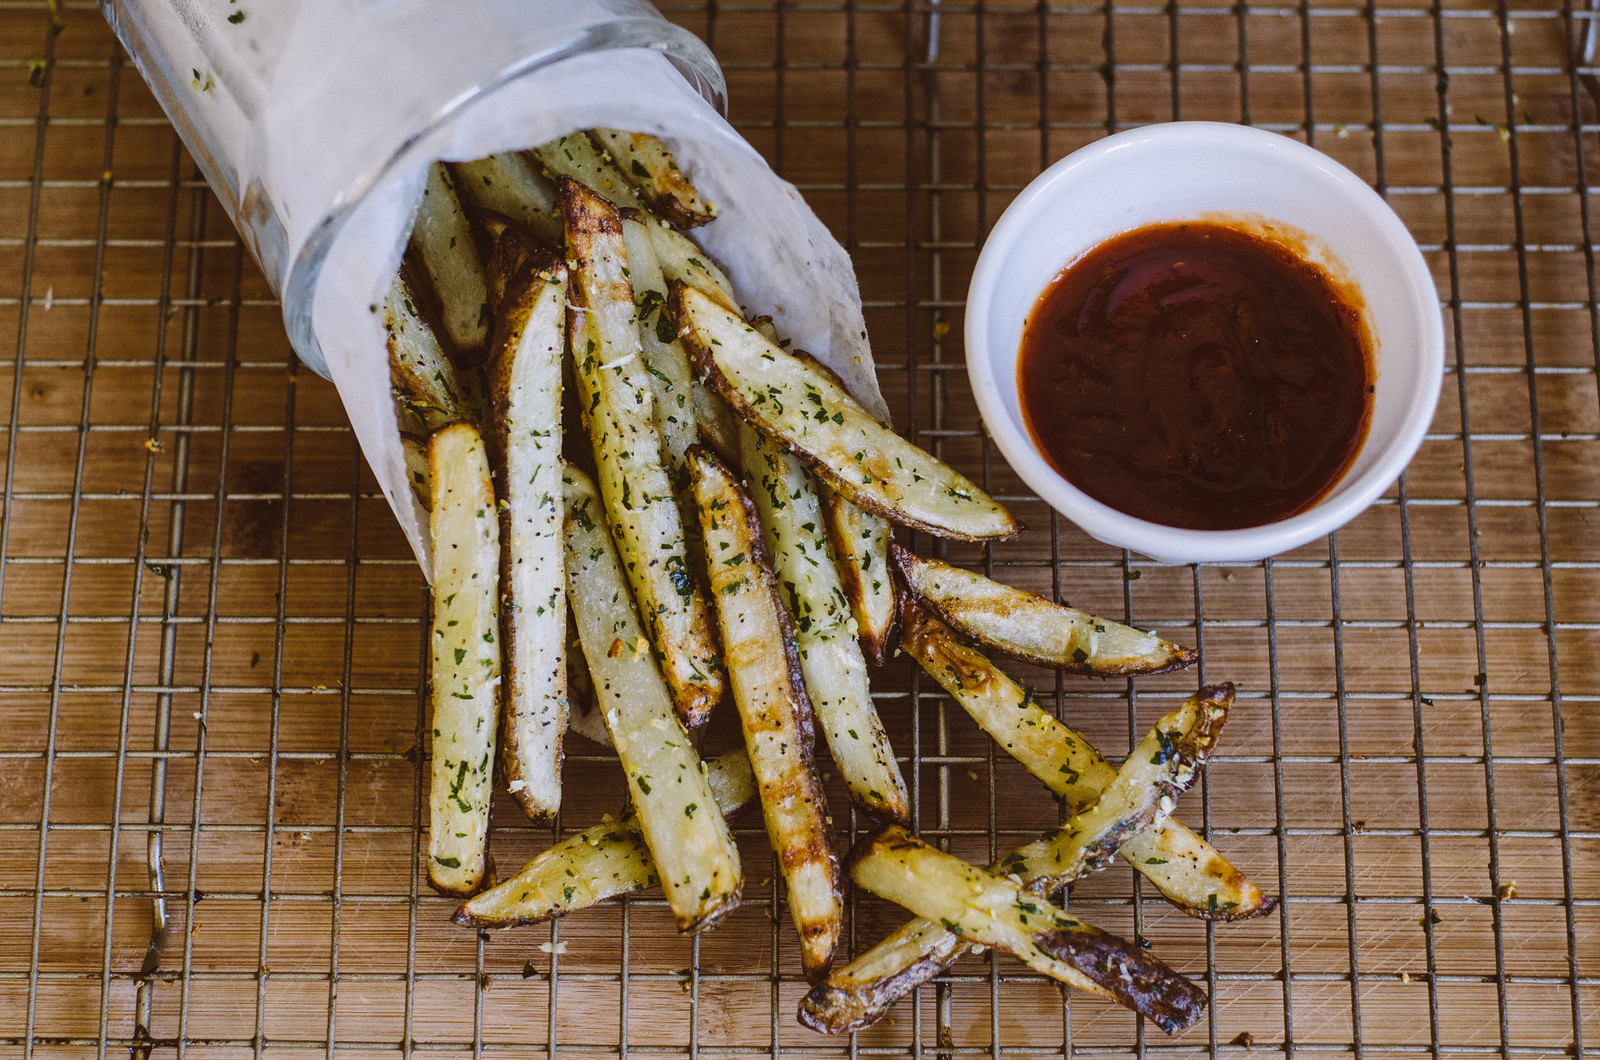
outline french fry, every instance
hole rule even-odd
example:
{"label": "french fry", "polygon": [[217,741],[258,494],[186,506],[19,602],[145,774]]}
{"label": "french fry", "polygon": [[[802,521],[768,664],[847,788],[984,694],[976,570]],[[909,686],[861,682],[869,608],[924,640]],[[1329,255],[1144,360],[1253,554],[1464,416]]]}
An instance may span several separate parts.
{"label": "french fry", "polygon": [[538,243],[523,230],[498,214],[480,213],[477,218],[493,241],[493,248],[485,265],[487,291],[491,312],[496,315],[500,314],[506,290],[530,267],[545,268],[560,257],[555,250]]}
{"label": "french fry", "polygon": [[568,595],[600,709],[626,777],[639,824],[664,883],[667,900],[683,933],[697,932],[715,924],[738,904],[742,880],[737,850],[715,802],[702,763],[680,721],[629,594],[628,584],[605,524],[599,496],[589,478],[570,466],[565,473],[565,528]]}
{"label": "french fry", "polygon": [[557,261],[544,269],[528,269],[511,285],[495,327],[488,383],[499,452],[502,605],[501,638],[506,687],[500,762],[509,791],[529,816],[537,820],[555,815],[561,804],[561,766],[568,711],[567,666],[567,608],[563,539],[562,434],[561,417],[562,367],[566,346],[566,268]]}
{"label": "french fry", "polygon": [[569,312],[569,333],[580,405],[593,447],[607,514],[632,585],[681,717],[692,728],[702,723],[726,688],[709,611],[688,562],[683,521],[672,492],[655,415],[655,393],[643,357],[620,217],[605,200],[576,181],[563,177],[559,185],[573,267]]}
{"label": "french fry", "polygon": [[561,245],[563,238],[562,221],[554,187],[520,152],[506,152],[471,161],[448,163],[460,197],[477,209],[491,211],[505,216],[539,239],[553,246]]}
{"label": "french fry", "polygon": [[[666,282],[678,281],[696,288],[729,308],[736,308],[731,284],[718,266],[688,238],[665,223],[658,220],[648,225],[658,265]],[[739,449],[739,419],[721,398],[691,374],[691,404],[702,441],[715,450],[723,460],[737,464]]]}
{"label": "french fry", "polygon": [[565,177],[582,184],[618,208],[640,208],[645,205],[612,160],[597,148],[584,132],[576,132],[534,148],[532,152],[559,188],[560,178]]}
{"label": "french fry", "polygon": [[791,913],[800,937],[803,967],[813,982],[826,975],[842,928],[839,868],[822,788],[813,763],[813,720],[787,615],[781,603],[754,503],[725,466],[705,448],[697,446],[689,452],[693,492],[703,529],[706,558],[732,686],[752,767],[757,777],[769,840],[782,865]]}
{"label": "french fry", "polygon": [[418,309],[412,291],[403,277],[397,273],[381,308],[389,359],[392,391],[398,408],[417,417],[416,425],[402,424],[402,430],[430,432],[450,423],[473,419],[475,412],[454,367]]}
{"label": "french fry", "polygon": [[[660,881],[636,814],[630,813],[620,821],[610,818],[551,847],[530,860],[517,875],[463,903],[452,917],[454,923],[480,928],[508,928],[558,918],[616,896],[641,891]],[[735,749],[708,763],[707,779],[720,812],[727,818],[755,797],[755,784],[745,752]]]}
{"label": "french fry", "polygon": [[1188,1026],[1200,1018],[1206,999],[1202,991],[1164,963],[1131,943],[1082,921],[1009,879],[926,845],[898,826],[890,826],[852,854],[850,872],[857,885],[904,906],[962,939],[1008,952],[1039,972],[1078,989],[1117,1001],[1147,1016],[1169,1034]]}
{"label": "french fry", "polygon": [[866,656],[877,666],[887,665],[898,619],[897,582],[887,564],[892,531],[888,520],[862,510],[824,484],[818,487],[827,534],[834,551],[842,584],[857,623],[858,636]]}
{"label": "french fry", "polygon": [[648,229],[654,222],[635,210],[621,214],[623,235],[646,370],[656,395],[655,420],[662,439],[662,451],[671,469],[680,474],[684,471],[687,449],[700,439],[691,400],[694,381],[686,353],[677,339],[666,307],[666,286]]}
{"label": "french fry", "polygon": [[469,224],[444,163],[436,162],[429,169],[422,199],[411,233],[411,247],[430,283],[439,309],[441,326],[455,361],[468,366],[482,362],[486,352],[490,315],[484,269]]}
{"label": "french fry", "polygon": [[1151,675],[1185,667],[1198,658],[1198,653],[1160,639],[1156,635],[1054,603],[1035,594],[998,583],[982,575],[935,560],[919,557],[896,545],[891,557],[907,588],[929,610],[962,633],[999,652],[1034,664],[1098,676]]}
{"label": "french fry", "polygon": [[[1191,785],[1214,746],[1232,696],[1232,686],[1206,688],[1170,715],[1163,717],[1117,771],[1105,765],[1097,771],[1106,782],[1084,802],[1063,799],[1078,812],[1053,834],[1012,852],[989,868],[1036,895],[1059,890],[1120,854],[1140,866],[1130,852],[1151,847],[1147,841],[1173,825],[1165,820],[1181,791]],[[940,923],[918,918],[905,925],[812,990],[801,1004],[800,1021],[824,1033],[843,1033],[864,1028],[883,1016],[897,999],[951,965],[966,946]]]}
{"label": "french fry", "polygon": [[[878,666],[886,665],[898,620],[897,583],[889,563],[889,549],[892,539],[892,529],[888,521],[877,515],[863,511],[825,484],[819,484],[828,536],[832,544],[845,593],[857,621],[859,637],[866,655]],[[828,376],[841,390],[846,389],[842,380],[832,369],[803,351],[794,351],[795,355]],[[762,331],[771,342],[777,343],[776,335]]]}
{"label": "french fry", "polygon": [[[961,643],[943,623],[909,600],[903,607],[901,648],[939,682],[992,738],[1072,808],[1090,805],[1115,778],[1115,770],[1079,735],[1044,710],[1029,693],[978,652]],[[1200,837],[1174,819],[1125,846],[1122,856],[1178,908],[1201,919],[1241,920],[1269,910],[1276,904]]]}
{"label": "french fry", "polygon": [[725,399],[741,417],[802,459],[816,475],[857,506],[894,521],[942,536],[973,540],[1013,537],[1022,525],[1004,508],[959,473],[878,423],[841,387],[811,365],[769,342],[740,317],[692,288],[673,283],[672,303],[680,334],[702,380]]}
{"label": "french fry", "polygon": [[603,128],[589,129],[589,136],[602,151],[609,153],[624,177],[631,182],[639,196],[657,214],[678,228],[690,228],[705,224],[716,217],[715,205],[704,199],[683,174],[672,155],[658,138],[650,134]]}
{"label": "french fry", "polygon": [[434,560],[430,681],[433,731],[428,858],[429,883],[445,893],[468,895],[483,884],[487,868],[487,836],[500,682],[498,602],[499,538],[489,461],[483,440],[474,426],[460,422],[440,429],[430,438],[429,457],[433,504],[429,514]]}
{"label": "french fry", "polygon": [[852,628],[852,617],[824,528],[822,506],[800,462],[747,426],[743,428],[743,466],[765,531],[781,596],[787,601],[806,689],[836,765],[856,801],[875,817],[902,822],[910,821],[907,790],[887,734],[870,695],[866,662]]}

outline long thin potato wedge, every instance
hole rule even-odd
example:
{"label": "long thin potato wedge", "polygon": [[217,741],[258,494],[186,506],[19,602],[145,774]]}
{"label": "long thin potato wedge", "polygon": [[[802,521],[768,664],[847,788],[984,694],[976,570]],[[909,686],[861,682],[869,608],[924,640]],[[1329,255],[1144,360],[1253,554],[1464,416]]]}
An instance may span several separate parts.
{"label": "long thin potato wedge", "polygon": [[692,728],[702,723],[726,688],[709,609],[689,566],[683,520],[675,501],[655,417],[655,393],[643,357],[620,217],[608,202],[578,182],[565,177],[558,181],[573,268],[568,325],[580,405],[593,446],[608,520],[626,564],[628,576],[682,719]]}
{"label": "long thin potato wedge", "polygon": [[854,622],[824,529],[821,504],[809,478],[799,461],[747,426],[743,430],[743,465],[773,560],[780,593],[788,605],[806,688],[836,765],[856,801],[874,816],[903,823],[909,821],[909,801],[905,782],[870,694],[866,661],[855,635]]}
{"label": "long thin potato wedge", "polygon": [[1094,676],[1151,675],[1185,667],[1198,658],[1197,651],[1180,647],[1147,632],[1057,604],[1035,594],[1001,584],[976,573],[935,560],[922,558],[897,545],[891,557],[907,588],[928,608],[955,629],[995,650],[1031,663]]}
{"label": "long thin potato wedge", "polygon": [[[1018,849],[989,867],[1036,894],[1063,887],[1154,833],[1182,790],[1192,783],[1213,748],[1233,693],[1230,685],[1205,689],[1162,720],[1085,806],[1065,800],[1079,812],[1054,834]],[[825,1033],[845,1033],[866,1027],[884,1015],[896,1000],[948,967],[966,949],[960,940],[937,924],[919,918],[908,923],[812,990],[803,1001],[799,1015],[802,1023]]]}
{"label": "long thin potato wedge", "polygon": [[1014,881],[922,843],[899,826],[890,826],[852,855],[851,876],[859,886],[907,908],[964,939],[1012,954],[1035,970],[1081,990],[1112,999],[1148,1017],[1169,1034],[1191,1025],[1202,1016],[1206,998],[1203,991],[1158,959],[1128,941],[1092,926],[1023,888]]}
{"label": "long thin potato wedge", "polygon": [[558,247],[563,239],[562,221],[554,187],[520,152],[506,152],[471,161],[448,164],[460,197],[478,209],[494,211],[510,219],[538,238]]}
{"label": "long thin potato wedge", "polygon": [[742,882],[738,853],[714,799],[702,763],[673,708],[671,698],[638,619],[620,563],[605,525],[599,496],[588,477],[569,466],[565,476],[566,519],[565,524],[568,595],[604,720],[628,781],[630,796],[680,930],[689,934],[712,926],[738,904]]}
{"label": "long thin potato wedge", "polygon": [[[658,220],[649,226],[658,265],[666,282],[678,281],[696,288],[730,309],[736,308],[732,287],[721,269],[692,240]],[[714,449],[726,462],[737,463],[739,450],[738,418],[723,400],[698,379],[692,379],[691,403],[702,441]]]}
{"label": "long thin potato wedge", "polygon": [[[452,918],[454,923],[481,928],[506,928],[551,920],[619,895],[638,892],[660,881],[635,813],[618,822],[608,816],[600,823],[552,846],[527,863],[517,875],[461,905]],[[744,751],[735,749],[708,763],[707,777],[719,811],[727,818],[755,796],[755,781]]]}
{"label": "long thin potato wedge", "polygon": [[701,378],[750,423],[804,460],[812,471],[858,507],[895,521],[943,536],[971,540],[1012,537],[1022,526],[1008,511],[956,471],[881,425],[825,373],[766,340],[739,316],[686,285],[673,284],[672,303],[680,334]]}
{"label": "long thin potato wedge", "polygon": [[843,588],[857,622],[858,636],[866,655],[878,666],[887,665],[898,619],[897,584],[888,563],[892,532],[889,522],[881,517],[864,511],[824,484],[819,487],[826,530],[834,551]]}
{"label": "long thin potato wedge", "polygon": [[534,148],[532,152],[558,186],[562,177],[577,181],[619,208],[640,208],[645,205],[630,183],[612,161],[603,154],[583,132],[576,132]]}
{"label": "long thin potato wedge", "polygon": [[[992,738],[1071,807],[1089,806],[1115,778],[1115,771],[1086,740],[1043,709],[1029,693],[978,652],[964,645],[943,623],[909,600],[903,607],[901,648],[949,692]],[[1178,908],[1201,919],[1242,920],[1270,910],[1276,903],[1200,837],[1173,819],[1138,837],[1122,849],[1122,856]]]}
{"label": "long thin potato wedge", "polygon": [[561,802],[561,767],[568,708],[566,645],[568,613],[565,588],[561,444],[562,365],[566,346],[566,268],[558,262],[543,270],[528,270],[512,285],[494,332],[488,385],[498,443],[502,552],[502,657],[506,682],[500,763],[509,791],[531,818],[542,819],[557,813]]}
{"label": "long thin potato wedge", "polygon": [[[863,511],[824,483],[817,487],[823,503],[828,536],[833,546],[845,592],[857,620],[859,637],[866,655],[879,667],[887,664],[898,619],[897,583],[889,563],[892,529],[888,521],[877,515]],[[794,354],[828,376],[841,389],[846,389],[842,379],[830,368],[801,350]],[[762,331],[770,341],[776,342],[776,335]]]}
{"label": "long thin potato wedge", "polygon": [[[887,663],[898,618],[897,579],[893,577],[888,555],[893,532],[887,520],[861,510],[822,482],[816,488],[822,501],[824,520],[845,594],[856,620],[859,638],[865,655],[880,667]],[[792,352],[827,376],[843,390],[843,381],[833,370],[804,351]],[[761,317],[751,322],[768,341],[781,346],[770,317]]]}
{"label": "long thin potato wedge", "polygon": [[632,182],[637,193],[655,213],[679,228],[692,228],[709,222],[716,217],[716,206],[702,197],[692,183],[684,176],[672,155],[658,138],[650,134],[603,128],[589,130],[590,138],[604,151],[609,153],[625,178]]}
{"label": "long thin potato wedge", "polygon": [[1123,848],[1172,813],[1178,797],[1193,784],[1216,745],[1234,695],[1233,685],[1207,686],[1161,720],[1131,752],[1095,801],[1079,810],[1065,828],[1022,848],[1002,862],[1001,871],[1024,879],[1033,892],[1057,891],[1088,873],[1104,868]]}
{"label": "long thin potato wedge", "polygon": [[449,423],[473,419],[473,414],[467,394],[451,362],[418,309],[413,293],[403,277],[397,274],[385,298],[381,311],[389,358],[391,385],[397,406],[418,418],[422,430],[432,431]]}
{"label": "long thin potato wedge", "polygon": [[781,604],[755,505],[727,468],[705,448],[697,446],[689,452],[693,491],[703,529],[708,568],[734,694],[752,766],[758,781],[769,840],[782,865],[791,913],[800,937],[803,968],[813,981],[826,975],[843,926],[838,863],[822,788],[813,763],[813,717],[786,612]]}
{"label": "long thin potato wedge", "polygon": [[433,504],[429,514],[434,560],[430,681],[433,731],[428,858],[429,882],[445,893],[468,894],[482,885],[487,871],[487,836],[500,682],[498,587],[500,548],[492,480],[486,447],[476,428],[463,422],[442,428],[430,438],[429,457]]}
{"label": "long thin potato wedge", "polygon": [[662,451],[673,471],[683,473],[688,448],[700,439],[691,398],[694,384],[688,358],[674,332],[666,304],[666,286],[648,229],[656,223],[635,210],[622,213],[623,236],[645,364],[656,395],[655,420],[662,439]]}
{"label": "long thin potato wedge", "polygon": [[411,232],[411,245],[432,286],[444,334],[457,361],[466,364],[480,363],[486,352],[490,319],[485,273],[471,229],[445,165],[436,161],[429,169],[422,200]]}

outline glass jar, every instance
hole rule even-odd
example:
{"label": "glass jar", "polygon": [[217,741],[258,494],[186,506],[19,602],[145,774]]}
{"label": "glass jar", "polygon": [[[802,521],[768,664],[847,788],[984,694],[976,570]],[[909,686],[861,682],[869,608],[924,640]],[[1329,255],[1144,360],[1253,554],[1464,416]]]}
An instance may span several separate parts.
{"label": "glass jar", "polygon": [[700,39],[666,21],[647,0],[100,0],[100,7],[233,220],[282,304],[288,334],[302,360],[324,377],[330,374],[311,322],[313,295],[329,248],[363,200],[398,170],[419,167],[431,132],[476,107],[491,105],[498,89],[568,59],[614,49],[639,49],[660,54],[715,108],[725,110],[725,84],[716,60]]}

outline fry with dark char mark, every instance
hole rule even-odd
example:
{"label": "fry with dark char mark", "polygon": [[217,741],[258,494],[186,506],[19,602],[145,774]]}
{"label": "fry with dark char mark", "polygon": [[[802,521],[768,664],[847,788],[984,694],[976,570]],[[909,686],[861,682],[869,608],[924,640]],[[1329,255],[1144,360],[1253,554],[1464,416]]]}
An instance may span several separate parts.
{"label": "fry with dark char mark", "polygon": [[[1085,807],[1095,800],[1115,777],[1115,770],[1085,739],[1044,710],[1028,692],[978,652],[960,642],[946,626],[909,599],[903,605],[902,648],[939,682],[992,738],[1071,807]],[[1123,857],[1177,907],[1201,919],[1241,920],[1271,910],[1275,903],[1200,837],[1176,821],[1168,821],[1124,847]],[[1231,698],[1232,685],[1220,685],[1205,691]]]}
{"label": "fry with dark char mark", "polygon": [[557,182],[567,228],[572,277],[569,301],[569,338],[581,411],[591,440],[606,511],[634,593],[681,717],[691,729],[701,724],[724,692],[725,682],[709,609],[689,562],[683,519],[674,497],[656,419],[656,394],[644,359],[620,216],[608,202],[576,181],[563,177]]}
{"label": "fry with dark char mark", "polygon": [[569,600],[600,711],[627,779],[630,796],[681,933],[697,932],[713,925],[739,904],[742,881],[738,852],[712,795],[702,762],[674,710],[668,689],[639,621],[617,553],[605,527],[599,496],[592,481],[570,465],[565,471],[565,557]]}
{"label": "fry with dark char mark", "polygon": [[483,884],[487,871],[487,835],[499,705],[500,661],[498,598],[499,537],[490,467],[484,442],[474,426],[457,422],[432,434],[428,449],[432,486],[429,526],[433,550],[433,624],[430,639],[430,682],[432,743],[428,877],[433,887],[448,894],[470,894]]}
{"label": "fry with dark char mark", "polygon": [[[1104,786],[1068,823],[1051,835],[1023,847],[990,866],[990,871],[1008,876],[1032,894],[1058,890],[1152,836],[1173,807],[1177,796],[1192,783],[1216,742],[1232,695],[1231,685],[1204,689],[1172,714],[1163,717]],[[949,966],[966,949],[963,940],[926,918],[908,923],[809,992],[798,1014],[804,1024],[827,1034],[860,1030],[883,1016],[897,999]]]}
{"label": "fry with dark char mark", "polygon": [[938,535],[967,540],[1006,538],[1019,534],[1022,525],[1004,508],[958,472],[878,423],[850,394],[814,366],[771,343],[739,316],[693,288],[673,283],[672,302],[680,334],[702,380],[725,399],[741,417],[805,462],[812,471],[855,505],[888,519]]}
{"label": "fry with dark char mark", "polygon": [[797,459],[782,451],[749,426],[742,427],[742,462],[773,559],[775,572],[795,630],[795,641],[807,690],[836,767],[857,803],[880,820],[909,821],[908,795],[904,779],[871,694],[865,657],[850,627],[851,613],[825,531],[820,501],[810,479]]}
{"label": "fry with dark char mark", "polygon": [[1199,988],[1158,959],[1128,941],[1090,925],[1007,878],[930,847],[895,825],[857,847],[851,858],[850,874],[857,884],[879,896],[902,905],[960,939],[1005,951],[1039,972],[1078,989],[1116,1001],[1144,1015],[1170,1034],[1193,1024],[1202,1014],[1206,997]]}
{"label": "fry with dark char mark", "polygon": [[821,783],[813,763],[813,716],[787,616],[780,600],[755,504],[724,465],[704,447],[696,446],[689,455],[693,492],[703,528],[706,557],[732,688],[743,726],[747,750],[758,782],[769,840],[782,865],[791,913],[800,937],[802,960],[807,976],[815,982],[826,975],[843,926],[838,863]]}
{"label": "fry with dark char mark", "polygon": [[512,284],[495,326],[488,377],[499,465],[498,484],[501,531],[501,642],[505,687],[500,762],[508,790],[526,813],[536,821],[555,815],[561,804],[561,768],[568,709],[566,644],[568,619],[562,527],[563,516],[561,395],[566,339],[566,268],[556,261],[543,269],[527,269]]}
{"label": "fry with dark char mark", "polygon": [[893,561],[906,586],[924,606],[960,632],[1001,653],[1039,665],[1096,676],[1153,675],[1184,667],[1199,658],[1195,650],[1182,648],[1149,633],[1055,603],[1034,594],[996,582],[977,573],[918,556],[897,545],[892,550]]}
{"label": "fry with dark char mark", "polygon": [[500,215],[485,212],[477,215],[475,219],[493,239],[493,248],[485,265],[487,290],[491,311],[497,315],[501,312],[506,290],[529,268],[546,268],[561,257],[554,249],[537,243],[523,230]]}
{"label": "fry with dark char mark", "polygon": [[[560,842],[534,857],[513,877],[463,903],[452,917],[453,923],[480,928],[509,928],[558,918],[616,896],[640,891],[660,881],[635,812],[618,821],[608,816],[601,823]],[[730,816],[755,796],[755,782],[744,750],[733,750],[708,763],[707,780],[723,817]]]}
{"label": "fry with dark char mark", "polygon": [[708,223],[716,217],[716,206],[701,196],[693,184],[684,176],[672,155],[659,138],[649,134],[597,127],[588,133],[597,146],[610,154],[619,171],[632,183],[636,192],[654,212],[678,228],[691,228]]}

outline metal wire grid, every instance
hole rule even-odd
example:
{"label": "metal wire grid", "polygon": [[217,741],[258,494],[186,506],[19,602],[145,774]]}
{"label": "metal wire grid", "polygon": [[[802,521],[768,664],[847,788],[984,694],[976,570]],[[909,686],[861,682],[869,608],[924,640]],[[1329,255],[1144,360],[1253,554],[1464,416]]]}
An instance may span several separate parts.
{"label": "metal wire grid", "polygon": [[[1586,1055],[1596,1038],[1600,731],[1596,727],[1596,365],[1600,334],[1589,223],[1592,59],[1571,60],[1595,19],[1570,7],[1317,5],[679,4],[665,10],[711,42],[729,75],[736,123],[805,193],[858,257],[883,382],[899,423],[1019,508],[1036,532],[1015,545],[951,553],[1006,578],[1188,637],[1205,651],[1201,679],[1241,679],[1245,690],[1227,750],[1183,812],[1285,902],[1270,920],[1213,929],[1183,920],[1113,873],[1080,888],[1073,902],[1109,929],[1146,936],[1214,995],[1206,1026],[1168,1043],[1123,1012],[1068,1001],[1003,960],[965,961],[885,1025],[845,1042],[794,1028],[799,972],[756,826],[742,820],[748,909],[713,937],[682,944],[652,898],[493,941],[442,925],[450,906],[418,886],[423,732],[421,586],[326,384],[297,368],[259,276],[91,6],[64,6],[59,32],[38,4],[0,3],[8,86],[0,95],[0,311],[16,319],[0,555],[0,699],[16,722],[0,740],[0,921],[0,1051],[21,1056],[207,1056],[627,1053],[968,1055],[1245,1050]],[[960,370],[960,297],[976,246],[1006,200],[1044,164],[1116,127],[1178,117],[1248,121],[1305,138],[1357,168],[1402,211],[1436,267],[1455,353],[1436,430],[1400,488],[1327,544],[1238,569],[1157,567],[1093,544],[1026,495],[982,440]],[[925,832],[972,856],[993,855],[1052,820],[1037,790],[901,663],[879,684]],[[1133,740],[1194,676],[1108,686],[1037,676],[1063,714],[1110,751]],[[597,794],[559,823],[569,833],[621,799],[604,757],[575,755],[573,788]],[[503,869],[551,838],[498,808],[496,849]],[[892,910],[852,901],[851,942],[869,945],[897,919]]]}

